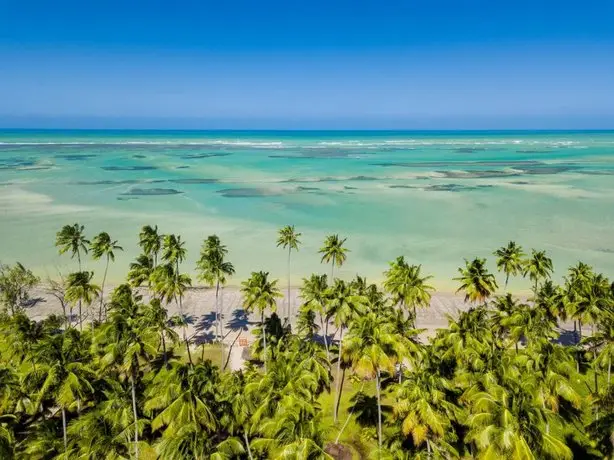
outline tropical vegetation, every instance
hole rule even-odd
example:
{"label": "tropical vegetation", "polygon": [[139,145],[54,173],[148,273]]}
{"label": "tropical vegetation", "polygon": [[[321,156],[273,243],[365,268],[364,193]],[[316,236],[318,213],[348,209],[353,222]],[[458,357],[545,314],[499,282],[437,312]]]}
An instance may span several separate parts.
{"label": "tropical vegetation", "polygon": [[[39,320],[27,316],[40,280],[22,264],[0,265],[0,413],[0,458],[7,459],[319,459],[323,458],[442,459],[465,458],[527,460],[531,459],[614,458],[614,390],[611,379],[614,350],[614,284],[585,263],[571,267],[557,285],[552,260],[544,251],[532,250],[527,254],[515,241],[495,251],[494,265],[502,274],[503,291],[484,257],[467,259],[455,279],[467,305],[458,314],[448,317],[448,327],[436,330],[417,329],[417,309],[429,309],[433,290],[421,266],[401,256],[390,263],[380,286],[359,276],[347,280],[334,271],[347,261],[346,238],[328,235],[320,251],[322,262],[330,264],[330,274],[314,274],[302,280],[295,316],[272,274],[255,270],[239,290],[245,314],[255,313],[250,355],[239,369],[227,368],[225,324],[220,292],[235,272],[226,247],[215,234],[205,239],[196,265],[197,279],[215,291],[215,305],[197,305],[204,315],[213,314],[209,344],[199,343],[189,333],[195,326],[183,303],[193,280],[182,268],[188,253],[180,236],[160,234],[157,226],[144,226],[139,235],[140,253],[131,265],[125,283],[107,289],[107,272],[121,246],[104,231],[89,241],[81,224],[63,226],[55,238],[59,252],[77,260],[73,272],[47,283],[46,291],[61,303],[62,312]],[[289,280],[291,254],[299,249],[301,233],[287,225],[271,243],[287,250]],[[102,277],[87,269],[88,255],[106,262]],[[517,286],[524,282],[529,295],[518,296],[506,291],[511,277]],[[179,315],[170,315],[167,306],[176,305]],[[283,309],[282,318],[277,315],[278,302]],[[574,330],[565,327],[573,320]]]}

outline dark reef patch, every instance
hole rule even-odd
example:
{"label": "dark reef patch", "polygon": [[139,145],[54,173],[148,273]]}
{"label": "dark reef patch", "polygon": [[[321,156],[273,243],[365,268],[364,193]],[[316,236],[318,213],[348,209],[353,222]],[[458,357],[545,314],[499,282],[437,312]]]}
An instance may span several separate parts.
{"label": "dark reef patch", "polygon": [[104,166],[100,168],[107,171],[138,171],[155,170],[159,168],[152,166]]}
{"label": "dark reef patch", "polygon": [[220,153],[207,153],[193,154],[183,155],[179,156],[179,158],[184,159],[201,159],[215,157],[220,157],[229,156],[233,154],[229,152],[222,152]]}
{"label": "dark reef patch", "polygon": [[182,165],[175,167],[175,169],[190,169],[190,166],[186,165]]}
{"label": "dark reef patch", "polygon": [[85,161],[98,157],[98,155],[94,154],[57,154],[54,158],[63,159],[69,161]]}
{"label": "dark reef patch", "polygon": [[126,192],[122,193],[122,195],[127,196],[158,196],[173,195],[182,194],[183,192],[175,189],[165,188],[134,188]]}
{"label": "dark reef patch", "polygon": [[588,175],[605,176],[614,175],[614,170],[583,170],[579,169],[577,172],[584,175]]}
{"label": "dark reef patch", "polygon": [[480,151],[483,151],[487,150],[485,148],[473,147],[461,147],[463,148],[458,148],[454,151],[457,153],[472,153]]}
{"label": "dark reef patch", "polygon": [[482,178],[489,178],[512,177],[522,175],[516,171],[494,170],[487,170],[465,171],[445,171],[439,170],[435,172],[443,175],[447,178],[461,179]]}
{"label": "dark reef patch", "polygon": [[220,182],[216,179],[204,178],[186,178],[184,179],[178,179],[170,180],[170,182],[182,184],[212,184]]}
{"label": "dark reef patch", "polygon": [[552,151],[548,150],[533,150],[529,149],[527,150],[516,150],[517,153],[539,154],[542,154],[549,153]]}
{"label": "dark reef patch", "polygon": [[250,198],[257,197],[278,196],[282,195],[282,193],[274,191],[268,189],[256,188],[235,188],[231,189],[224,189],[216,191],[224,197],[235,198]]}
{"label": "dark reef patch", "polygon": [[132,155],[132,158],[139,159],[143,159],[147,158],[147,156],[142,154],[136,154]]}
{"label": "dark reef patch", "polygon": [[507,161],[490,160],[492,161],[440,161],[418,162],[393,162],[371,163],[370,166],[387,167],[399,167],[422,168],[455,167],[488,167],[492,166],[499,167],[508,167],[513,168],[546,165],[542,162],[531,160]]}

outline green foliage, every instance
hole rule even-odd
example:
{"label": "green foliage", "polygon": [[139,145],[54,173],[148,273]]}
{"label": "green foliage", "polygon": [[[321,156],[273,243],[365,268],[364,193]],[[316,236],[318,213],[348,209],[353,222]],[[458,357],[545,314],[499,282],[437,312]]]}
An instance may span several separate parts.
{"label": "green foliage", "polygon": [[21,263],[18,262],[12,267],[0,264],[0,302],[5,309],[14,314],[22,310],[24,305],[29,299],[29,291],[39,282],[39,278],[35,276],[32,272],[24,267]]}
{"label": "green foliage", "polygon": [[[180,236],[158,234],[157,228],[145,226],[140,234],[141,255],[131,266],[127,281],[110,293],[108,315],[80,330],[60,316],[34,321],[20,310],[37,278],[23,266],[1,267],[0,282],[3,298],[11,314],[0,314],[0,457],[46,459],[88,458],[105,459],[329,459],[334,452],[353,452],[387,459],[540,459],[613,458],[614,390],[611,385],[611,369],[614,356],[614,293],[608,279],[581,262],[570,269],[561,287],[551,280],[552,263],[543,252],[533,251],[530,260],[522,262],[523,251],[512,243],[496,252],[498,268],[509,276],[528,275],[535,293],[531,299],[518,299],[510,293],[492,298],[498,286],[484,259],[468,260],[457,279],[467,300],[476,304],[454,317],[430,339],[419,339],[413,308],[428,306],[432,290],[418,265],[409,265],[402,256],[391,263],[384,284],[387,294],[361,277],[346,281],[315,274],[303,280],[296,330],[276,315],[280,290],[267,272],[254,272],[241,286],[245,309],[260,314],[251,360],[241,371],[225,372],[195,352],[186,332],[189,319],[183,314],[170,318],[164,305],[175,300],[179,306],[191,279],[178,271],[187,254]],[[90,305],[99,293],[91,272],[79,270],[51,288],[70,305]],[[198,266],[204,281],[223,284],[234,271],[224,267],[227,250],[215,235],[204,241]],[[59,247],[78,258],[87,251],[82,226],[66,226],[58,235]],[[569,346],[558,342],[559,321],[568,318],[591,326],[591,333]],[[92,241],[92,256],[112,261],[117,244],[103,232]],[[344,241],[335,236],[326,242],[325,260],[339,267],[345,259]],[[288,239],[285,248],[296,249]]]}

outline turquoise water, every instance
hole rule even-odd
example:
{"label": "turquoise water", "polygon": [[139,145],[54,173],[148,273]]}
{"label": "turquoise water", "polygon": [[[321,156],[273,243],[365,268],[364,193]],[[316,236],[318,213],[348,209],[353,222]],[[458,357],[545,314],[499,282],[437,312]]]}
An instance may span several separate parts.
{"label": "turquoise water", "polygon": [[275,246],[277,228],[292,223],[303,233],[304,245],[293,260],[295,278],[323,269],[316,252],[326,233],[337,233],[348,237],[349,258],[340,275],[350,277],[357,272],[378,280],[388,261],[402,254],[435,276],[434,284],[443,289],[452,289],[456,269],[466,257],[485,256],[512,238],[527,248],[535,247],[549,250],[561,276],[565,267],[581,259],[614,276],[614,132],[353,132],[61,131],[0,131],[0,261],[21,260],[44,276],[69,271],[74,264],[58,256],[53,245],[55,232],[64,224],[77,221],[85,225],[89,236],[105,229],[126,248],[112,269],[111,278],[120,279],[135,254],[138,229],[145,224],[157,224],[163,232],[180,233],[188,243],[189,256],[184,269],[192,270],[202,239],[215,232],[226,242],[237,271],[236,283],[255,269],[267,269],[275,276],[286,278],[286,260],[283,251]]}

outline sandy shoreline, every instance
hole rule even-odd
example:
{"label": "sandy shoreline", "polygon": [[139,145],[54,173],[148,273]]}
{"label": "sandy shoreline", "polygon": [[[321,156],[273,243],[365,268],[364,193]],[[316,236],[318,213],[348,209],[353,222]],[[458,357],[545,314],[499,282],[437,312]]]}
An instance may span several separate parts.
{"label": "sandy shoreline", "polygon": [[[239,369],[243,364],[242,350],[253,342],[252,329],[260,322],[258,313],[246,314],[242,306],[243,297],[238,287],[227,287],[220,291],[220,309],[222,314],[223,342],[227,347],[232,346],[230,369]],[[189,324],[187,334],[194,346],[213,342],[215,338],[215,288],[194,287],[188,289],[183,300],[183,313],[187,316]],[[417,310],[417,327],[425,330],[419,337],[424,341],[435,334],[437,330],[448,326],[448,317],[456,318],[460,312],[468,310],[471,306],[459,295],[438,292],[433,294],[429,308]],[[30,306],[26,307],[26,313],[31,319],[40,320],[52,314],[62,314],[61,304],[48,290],[47,285],[41,284],[33,289],[30,293],[32,301]],[[290,291],[291,323],[294,327],[297,311],[301,301],[299,288],[293,287]],[[84,323],[98,315],[99,302],[95,301],[90,308],[83,307]],[[277,313],[283,319],[286,311],[286,290],[282,290],[284,297],[279,299]],[[180,313],[177,304],[172,302],[166,306],[169,316]],[[560,324],[561,331],[572,331],[572,324]],[[328,330],[334,341],[336,334],[333,324]],[[144,300],[148,300],[146,289],[141,290]],[[105,298],[111,291],[113,287],[106,287]],[[74,306],[73,315],[79,313]]]}

